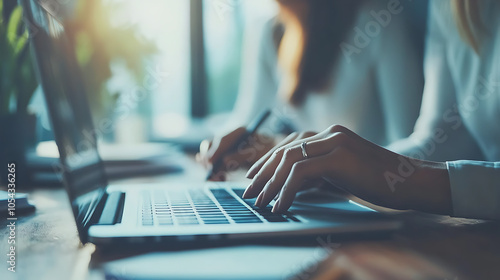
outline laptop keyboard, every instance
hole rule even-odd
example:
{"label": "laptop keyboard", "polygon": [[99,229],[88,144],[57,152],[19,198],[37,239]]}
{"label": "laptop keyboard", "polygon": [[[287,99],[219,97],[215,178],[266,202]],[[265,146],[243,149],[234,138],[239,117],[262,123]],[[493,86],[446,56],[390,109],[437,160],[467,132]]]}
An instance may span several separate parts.
{"label": "laptop keyboard", "polygon": [[[142,194],[142,225],[147,226],[153,226],[194,225],[205,224],[209,225],[218,224],[266,223],[301,222],[290,213],[282,214],[276,214],[271,212],[272,207],[259,208],[254,206],[255,199],[243,199],[244,204],[225,189],[221,188],[219,189],[210,189],[210,195],[201,190],[185,190],[180,191],[164,190],[144,191]],[[241,198],[243,194],[243,190],[239,189],[233,189],[234,193]]]}

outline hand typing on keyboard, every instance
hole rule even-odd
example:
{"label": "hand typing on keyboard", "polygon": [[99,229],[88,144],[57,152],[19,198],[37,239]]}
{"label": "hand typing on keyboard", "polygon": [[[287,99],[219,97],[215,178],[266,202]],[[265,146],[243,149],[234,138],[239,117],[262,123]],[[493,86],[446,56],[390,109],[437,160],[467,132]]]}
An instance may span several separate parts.
{"label": "hand typing on keyboard", "polygon": [[221,188],[219,189],[211,189],[209,193],[197,189],[181,191],[169,191],[165,190],[147,191],[143,192],[142,225],[147,226],[155,226],[194,225],[203,224],[207,225],[222,224],[232,224],[278,222],[301,222],[289,213],[284,215],[280,214],[275,214],[271,212],[271,207],[259,208],[255,207],[253,199],[247,200],[240,199],[244,191],[239,189],[234,189],[234,194],[226,189]]}

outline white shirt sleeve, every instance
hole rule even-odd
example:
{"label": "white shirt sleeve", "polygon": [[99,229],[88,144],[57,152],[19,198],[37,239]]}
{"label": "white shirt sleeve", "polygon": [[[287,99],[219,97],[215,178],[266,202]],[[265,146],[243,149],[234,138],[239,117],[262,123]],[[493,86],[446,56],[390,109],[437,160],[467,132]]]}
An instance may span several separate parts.
{"label": "white shirt sleeve", "polygon": [[449,174],[451,190],[451,194],[453,207],[453,216],[467,218],[490,219],[500,220],[500,162],[490,162],[468,161],[455,161],[447,162],[447,166]]}

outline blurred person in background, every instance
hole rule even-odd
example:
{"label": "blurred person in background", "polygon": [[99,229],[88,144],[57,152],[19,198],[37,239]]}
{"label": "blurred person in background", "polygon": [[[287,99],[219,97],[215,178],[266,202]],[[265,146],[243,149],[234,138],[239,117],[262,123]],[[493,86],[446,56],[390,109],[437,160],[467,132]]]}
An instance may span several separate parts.
{"label": "blurred person in background", "polygon": [[273,211],[277,212],[284,211],[290,207],[297,191],[301,189],[305,181],[321,178],[366,201],[389,208],[419,211],[468,218],[500,220],[500,127],[498,123],[500,116],[500,2],[491,0],[431,1],[424,68],[426,81],[423,96],[422,109],[413,133],[410,137],[394,144],[393,152],[367,140],[346,127],[335,125],[324,131],[310,137],[292,138],[273,149],[250,168],[247,176],[253,179],[244,196],[248,198],[257,197],[256,205],[264,206],[277,196]]}
{"label": "blurred person in background", "polygon": [[[405,17],[403,4],[396,0],[368,1],[357,0],[349,1],[314,0],[309,1],[295,0],[278,1],[280,9],[278,20],[268,22],[265,26],[259,40],[248,45],[245,54],[240,92],[228,126],[234,130],[221,137],[217,137],[209,145],[205,144],[197,158],[208,167],[224,155],[225,169],[233,169],[238,166],[252,164],[285,137],[278,132],[270,136],[256,135],[245,150],[229,154],[225,153],[245,130],[244,126],[265,109],[274,109],[274,114],[298,131],[303,131],[306,136],[322,130],[334,123],[345,125],[360,135],[380,145],[385,145],[406,137],[412,132],[419,110],[423,85],[422,63],[417,48],[413,43]],[[221,170],[213,180],[225,180],[225,171]]]}

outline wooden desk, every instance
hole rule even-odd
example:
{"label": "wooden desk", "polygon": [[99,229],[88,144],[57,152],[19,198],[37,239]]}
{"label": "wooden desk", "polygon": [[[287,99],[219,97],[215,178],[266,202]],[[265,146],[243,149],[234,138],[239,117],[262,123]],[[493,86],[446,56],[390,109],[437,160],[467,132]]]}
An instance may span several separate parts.
{"label": "wooden desk", "polygon": [[[415,213],[398,214],[406,223],[403,229],[388,240],[376,241],[362,241],[341,243],[335,253],[337,258],[343,254],[352,254],[353,250],[359,252],[367,251],[385,253],[395,251],[404,254],[414,254],[441,267],[451,270],[452,277],[447,279],[500,279],[500,223],[475,220],[460,219]],[[30,192],[31,199],[36,202],[37,208],[36,213],[18,218],[16,231],[17,259],[16,273],[7,272],[6,258],[8,233],[5,217],[0,222],[0,279],[18,279],[22,280],[35,279],[103,279],[99,268],[99,258],[92,257],[94,250],[93,244],[82,246],[79,241],[75,225],[66,194],[62,189],[38,189]],[[148,181],[169,180],[175,181],[185,177],[180,175],[153,178]],[[192,170],[190,176],[203,178],[204,173],[199,170]],[[141,179],[134,179],[127,182],[142,181]]]}

